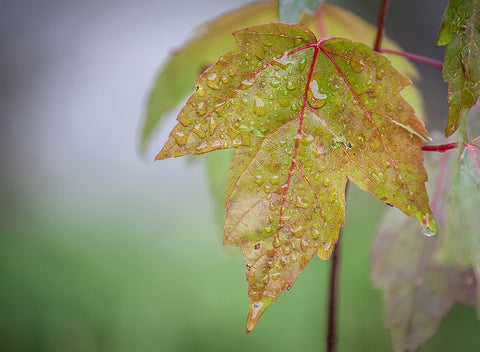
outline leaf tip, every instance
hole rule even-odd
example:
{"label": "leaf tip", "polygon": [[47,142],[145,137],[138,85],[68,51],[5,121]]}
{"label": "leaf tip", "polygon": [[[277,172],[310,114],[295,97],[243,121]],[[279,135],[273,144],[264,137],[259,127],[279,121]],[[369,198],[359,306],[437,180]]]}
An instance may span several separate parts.
{"label": "leaf tip", "polygon": [[437,231],[437,227],[435,222],[433,218],[430,213],[426,213],[421,215],[421,221],[419,218],[421,225],[421,230],[424,235],[428,237],[430,237],[436,235]]}
{"label": "leaf tip", "polygon": [[247,318],[246,329],[246,333],[248,333],[254,329],[259,319],[263,314],[272,302],[273,304],[274,298],[270,297],[263,297],[260,301],[250,302],[249,313]]}

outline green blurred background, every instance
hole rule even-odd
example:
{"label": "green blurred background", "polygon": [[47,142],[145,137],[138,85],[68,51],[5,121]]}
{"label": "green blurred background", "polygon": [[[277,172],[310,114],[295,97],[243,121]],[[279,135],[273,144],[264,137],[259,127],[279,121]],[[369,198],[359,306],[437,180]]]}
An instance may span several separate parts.
{"label": "green blurred background", "polygon": [[[179,159],[153,164],[153,156],[163,143],[174,118],[172,114],[143,160],[136,151],[139,123],[155,72],[171,50],[187,39],[193,28],[209,18],[245,3],[239,0],[198,2],[179,0],[174,2],[113,0],[80,2],[55,0],[24,1],[0,0],[0,166],[0,351],[324,351],[328,263],[315,257],[290,292],[284,293],[262,318],[256,329],[248,335],[244,334],[248,303],[241,250],[221,246],[221,231],[216,220],[214,203],[209,196],[204,163]],[[389,351],[389,337],[382,325],[382,294],[371,287],[369,276],[369,249],[385,205],[352,187],[349,196],[340,270],[339,351]],[[471,351],[480,348],[479,324],[473,311],[456,305],[444,321],[438,333],[421,351]],[[408,40],[408,32],[400,42],[409,50],[441,58],[441,50],[432,47],[446,1],[429,1],[417,6],[421,11],[408,19],[428,29],[415,34],[421,42]],[[427,113],[442,120],[445,112],[444,86],[438,73],[427,68],[422,74],[431,87]],[[393,2],[390,31],[393,38],[405,19],[401,16],[413,1]],[[348,8],[374,22],[379,1],[351,2]]]}

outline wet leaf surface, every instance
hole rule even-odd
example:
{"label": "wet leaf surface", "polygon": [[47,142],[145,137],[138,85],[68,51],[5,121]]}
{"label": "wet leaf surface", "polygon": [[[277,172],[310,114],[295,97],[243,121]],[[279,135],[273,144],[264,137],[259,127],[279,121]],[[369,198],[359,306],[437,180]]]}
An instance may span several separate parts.
{"label": "wet leaf surface", "polygon": [[245,28],[234,33],[237,46],[225,54],[196,80],[196,90],[177,117],[178,122],[157,159],[204,153],[219,149],[236,148],[229,172],[226,197],[225,243],[242,247],[251,302],[246,330],[251,331],[268,306],[284,291],[290,289],[298,276],[315,254],[326,260],[333,250],[344,221],[345,187],[348,179],[385,202],[416,218],[428,231],[436,231],[424,184],[427,178],[421,149],[427,132],[409,104],[402,98],[400,91],[411,82],[393,68],[388,60],[365,45],[338,38],[317,41],[313,33],[301,25],[269,24]]}

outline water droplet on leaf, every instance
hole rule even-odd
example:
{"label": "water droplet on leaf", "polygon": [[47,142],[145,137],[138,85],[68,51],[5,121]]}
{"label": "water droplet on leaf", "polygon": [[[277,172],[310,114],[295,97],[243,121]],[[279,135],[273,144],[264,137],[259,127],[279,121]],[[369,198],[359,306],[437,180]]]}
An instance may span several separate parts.
{"label": "water droplet on leaf", "polygon": [[215,73],[211,73],[207,78],[207,86],[208,86],[213,89],[217,90],[220,89],[217,78],[217,74]]}
{"label": "water droplet on leaf", "polygon": [[295,83],[291,81],[288,81],[286,86],[288,90],[294,90],[296,87]]}
{"label": "water droplet on leaf", "polygon": [[350,65],[354,71],[359,73],[363,71],[364,69],[364,64],[362,59],[351,58]]}
{"label": "water droplet on leaf", "polygon": [[428,237],[432,237],[432,236],[436,235],[436,232],[427,227],[423,225],[421,225],[421,230],[424,235]]}
{"label": "water droplet on leaf", "polygon": [[197,115],[199,116],[203,116],[206,112],[207,111],[206,104],[204,102],[200,102],[197,107],[196,110]]}
{"label": "water droplet on leaf", "polygon": [[312,80],[309,84],[309,89],[307,93],[307,99],[309,104],[314,108],[319,108],[326,104],[327,99],[327,95],[319,92],[318,83],[316,80]]}
{"label": "water droplet on leaf", "polygon": [[266,109],[264,101],[260,98],[259,97],[255,97],[254,107],[253,110],[254,114],[261,117],[261,116],[265,116],[266,112]]}
{"label": "water droplet on leaf", "polygon": [[196,91],[199,96],[202,97],[205,95],[205,90],[204,88],[200,86],[199,88],[198,86]]}

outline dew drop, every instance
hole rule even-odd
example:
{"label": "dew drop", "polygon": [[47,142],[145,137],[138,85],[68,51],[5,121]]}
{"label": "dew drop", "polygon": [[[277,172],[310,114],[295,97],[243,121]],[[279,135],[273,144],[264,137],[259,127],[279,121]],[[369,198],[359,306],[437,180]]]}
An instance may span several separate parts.
{"label": "dew drop", "polygon": [[292,227],[291,230],[292,234],[296,237],[298,238],[301,237],[302,229],[303,231],[303,226],[299,225],[296,227]]}
{"label": "dew drop", "polygon": [[263,176],[261,175],[255,175],[255,182],[257,185],[261,185],[263,182]]}
{"label": "dew drop", "polygon": [[427,227],[423,225],[421,225],[421,230],[423,234],[424,235],[428,237],[432,237],[432,236],[436,235],[436,232]]}
{"label": "dew drop", "polygon": [[290,105],[290,100],[286,99],[281,99],[278,101],[281,107],[289,107]]}
{"label": "dew drop", "polygon": [[278,209],[278,208],[274,203],[270,203],[269,206],[270,210],[274,211]]}
{"label": "dew drop", "polygon": [[299,196],[297,196],[296,200],[295,207],[300,208],[302,208],[307,209],[308,207],[308,202],[307,202]]}
{"label": "dew drop", "polygon": [[273,76],[270,81],[270,85],[274,88],[280,87],[279,86],[281,82],[276,76]]}
{"label": "dew drop", "polygon": [[206,112],[207,111],[206,104],[204,102],[200,102],[197,107],[196,110],[196,114],[199,116],[203,116]]}
{"label": "dew drop", "polygon": [[177,119],[182,125],[186,127],[192,124],[193,122],[189,116],[182,110],[179,114],[177,118]]}
{"label": "dew drop", "polygon": [[394,109],[394,105],[392,103],[388,102],[387,104],[386,102],[385,108],[387,112],[391,113]]}
{"label": "dew drop", "polygon": [[271,274],[271,276],[273,280],[278,280],[281,276],[282,275],[278,272],[276,273]]}
{"label": "dew drop", "polygon": [[306,240],[302,239],[300,242],[300,245],[303,252],[305,252],[308,248],[309,244]]}
{"label": "dew drop", "polygon": [[268,39],[268,36],[264,36],[267,38],[263,38],[262,41],[262,42],[265,46],[270,47],[274,45],[274,42]]}
{"label": "dew drop", "polygon": [[295,89],[296,87],[295,83],[291,81],[288,81],[286,86],[289,91],[290,89],[290,91]]}
{"label": "dew drop", "polygon": [[279,183],[279,177],[278,175],[274,175],[270,177],[270,182],[274,185],[280,184]]}
{"label": "dew drop", "polygon": [[247,79],[242,82],[241,90],[242,89],[247,89],[251,87],[255,82],[255,78],[250,78],[252,79]]}
{"label": "dew drop", "polygon": [[209,130],[209,134],[212,136],[215,130],[218,125],[217,120],[210,116],[208,124]]}
{"label": "dew drop", "polygon": [[193,130],[193,131],[199,138],[203,138],[202,139],[206,137],[206,133],[204,129],[203,128],[202,124],[198,123],[200,124],[196,124]]}
{"label": "dew drop", "polygon": [[299,65],[299,71],[302,72],[303,72],[304,68],[305,70],[306,64],[307,63],[305,58],[304,58],[300,60]]}
{"label": "dew drop", "polygon": [[185,136],[184,132],[180,131],[178,131],[174,133],[174,137],[176,141],[177,144],[181,146],[185,145],[187,140],[186,136]]}
{"label": "dew drop", "polygon": [[283,253],[286,255],[290,254],[291,252],[291,248],[288,246],[286,246],[282,248]]}
{"label": "dew drop", "polygon": [[327,251],[329,250],[332,244],[332,243],[333,242],[329,241],[327,242],[326,242],[324,246],[324,250]]}
{"label": "dew drop", "polygon": [[309,89],[307,93],[307,99],[309,104],[314,108],[319,108],[326,104],[327,99],[327,95],[319,92],[318,83],[316,80],[312,80],[309,84]]}
{"label": "dew drop", "polygon": [[199,96],[202,97],[205,95],[205,90],[204,88],[200,86],[201,87],[198,87],[196,91]]}
{"label": "dew drop", "polygon": [[253,110],[254,114],[261,117],[261,116],[265,116],[266,112],[266,109],[264,101],[260,98],[259,97],[255,97],[254,107]]}
{"label": "dew drop", "polygon": [[379,85],[373,85],[368,91],[368,96],[371,98],[375,98],[379,96],[382,91],[382,87]]}
{"label": "dew drop", "polygon": [[364,64],[362,59],[358,60],[359,59],[352,58],[350,62],[350,65],[354,71],[359,73],[363,71],[364,69]]}
{"label": "dew drop", "polygon": [[198,151],[202,151],[203,149],[207,147],[207,145],[206,141],[203,141],[201,144],[196,147],[196,148]]}
{"label": "dew drop", "polygon": [[207,86],[208,86],[213,89],[217,90],[220,89],[217,78],[217,74],[215,73],[211,73],[207,78]]}
{"label": "dew drop", "polygon": [[264,304],[264,303],[260,301],[261,302],[257,302],[252,305],[252,319],[255,319],[258,314],[262,308]]}

